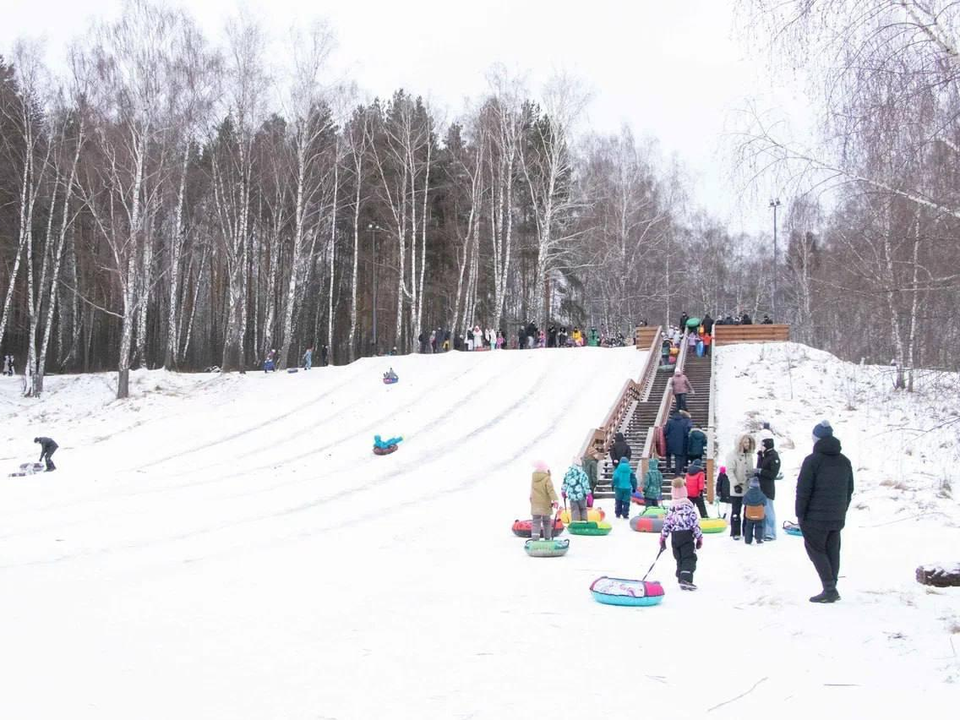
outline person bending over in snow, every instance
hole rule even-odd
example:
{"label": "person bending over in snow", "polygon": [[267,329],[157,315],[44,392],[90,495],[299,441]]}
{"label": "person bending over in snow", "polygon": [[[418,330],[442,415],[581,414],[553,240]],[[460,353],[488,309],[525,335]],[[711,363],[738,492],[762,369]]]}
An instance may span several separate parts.
{"label": "person bending over in snow", "polygon": [[36,437],[34,440],[35,443],[39,443],[41,447],[41,455],[38,462],[46,462],[46,471],[54,471],[56,468],[52,460],[52,456],[58,448],[58,444],[50,438],[46,437]]}
{"label": "person bending over in snow", "polygon": [[667,534],[671,536],[672,551],[677,564],[676,576],[682,590],[696,590],[693,579],[697,563],[696,549],[702,548],[702,532],[700,528],[698,514],[688,499],[685,482],[681,476],[672,480],[672,493],[673,505],[665,518],[660,536],[660,545],[661,551],[665,550]]}
{"label": "person bending over in snow", "polygon": [[374,443],[375,447],[382,449],[386,449],[392,446],[399,444],[403,440],[402,436],[394,437],[386,441],[382,440],[380,435],[374,435]]}
{"label": "person bending over in snow", "polygon": [[588,498],[592,492],[588,476],[581,467],[581,460],[575,457],[564,477],[562,485],[562,496],[570,501],[571,521],[586,521],[588,517],[587,509],[588,505]]}
{"label": "person bending over in snow", "polygon": [[552,482],[549,468],[544,461],[537,461],[532,476],[531,491],[530,496],[532,521],[531,526],[531,539],[536,540],[540,539],[542,529],[543,537],[547,540],[552,540],[553,522],[552,511],[557,509],[559,505]]}

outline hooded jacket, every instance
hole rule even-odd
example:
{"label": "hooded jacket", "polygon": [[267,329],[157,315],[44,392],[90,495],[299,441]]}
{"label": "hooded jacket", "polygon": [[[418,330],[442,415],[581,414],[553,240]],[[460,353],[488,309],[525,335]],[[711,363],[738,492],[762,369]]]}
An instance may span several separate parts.
{"label": "hooded jacket", "polygon": [[650,499],[660,499],[662,491],[663,476],[659,468],[659,461],[655,458],[651,458],[648,462],[648,469],[644,477],[643,492],[644,497]]}
{"label": "hooded jacket", "polygon": [[580,466],[575,465],[571,465],[564,477],[562,485],[562,490],[570,500],[576,502],[584,499],[592,492],[588,476]]}
{"label": "hooded jacket", "polygon": [[695,473],[688,471],[685,478],[685,482],[688,495],[689,498],[695,498],[703,494],[705,487],[705,476],[703,471],[700,470]]}
{"label": "hooded jacket", "polygon": [[632,469],[627,458],[622,458],[614,471],[612,481],[612,487],[616,490],[633,490]]}
{"label": "hooded jacket", "polygon": [[765,496],[771,500],[775,500],[775,480],[780,471],[781,461],[778,453],[772,446],[772,441],[770,441],[771,445],[769,448],[765,448],[758,454],[758,465],[760,485],[762,491]]}
{"label": "hooded jacket", "polygon": [[766,498],[765,493],[763,493],[758,482],[757,484],[751,484],[744,497],[744,505],[757,506],[766,504]]}
{"label": "hooded jacket", "polygon": [[625,457],[629,460],[632,456],[631,448],[625,439],[623,433],[619,432],[615,435],[615,440],[610,449],[610,457],[614,465],[617,466],[621,458]]}
{"label": "hooded jacket", "polygon": [[728,475],[724,472],[720,472],[717,477],[716,486],[716,494],[720,503],[730,503],[731,499],[731,485]]}
{"label": "hooded jacket", "polygon": [[707,443],[707,438],[705,434],[702,430],[695,428],[690,431],[688,438],[688,444],[687,455],[691,457],[702,457],[705,451]]}
{"label": "hooded jacket", "polygon": [[682,500],[675,503],[665,517],[659,540],[664,543],[668,534],[681,531],[692,531],[694,538],[698,540],[702,538],[702,531],[700,527],[700,515],[689,500]]}
{"label": "hooded jacket", "polygon": [[844,528],[846,515],[854,489],[852,466],[848,458],[842,454],[840,441],[832,436],[821,439],[815,443],[813,452],[804,459],[798,478],[795,509],[799,524],[829,530],[838,530]]}
{"label": "hooded jacket", "polygon": [[[742,497],[747,489],[755,467],[754,460],[754,454],[756,447],[756,442],[752,435],[744,433],[737,438],[735,449],[727,456],[726,465],[730,482],[730,497]],[[748,449],[743,451],[744,444]]]}
{"label": "hooded jacket", "polygon": [[692,426],[692,421],[683,415],[678,413],[669,419],[665,426],[664,433],[666,441],[666,450],[669,455],[686,455],[689,432]]}
{"label": "hooded jacket", "polygon": [[532,476],[531,494],[530,497],[532,515],[552,515],[552,504],[558,502],[556,493],[552,484],[550,472],[535,471]]}
{"label": "hooded jacket", "polygon": [[682,372],[676,372],[670,382],[674,395],[683,394],[695,394],[695,393],[686,375]]}

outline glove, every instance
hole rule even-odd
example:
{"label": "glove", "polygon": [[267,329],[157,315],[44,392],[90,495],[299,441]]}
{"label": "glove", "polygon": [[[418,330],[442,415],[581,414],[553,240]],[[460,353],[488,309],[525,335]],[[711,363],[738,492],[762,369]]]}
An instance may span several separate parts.
{"label": "glove", "polygon": [[666,550],[666,543],[664,539],[660,539],[660,548],[661,552]]}
{"label": "glove", "polygon": [[696,547],[698,550],[702,548],[703,541],[702,537],[696,540]]}
{"label": "glove", "polygon": [[592,506],[593,502],[593,494],[591,493],[587,495],[587,500],[588,504]]}
{"label": "glove", "polygon": [[734,491],[739,494],[742,494],[743,490],[742,485],[737,484],[739,485],[734,486]]}
{"label": "glove", "polygon": [[563,492],[561,494],[563,499],[566,499],[567,497],[567,495],[565,491],[561,491]]}
{"label": "glove", "polygon": [[552,504],[552,508],[555,510],[558,509],[559,505],[557,502],[553,502]]}

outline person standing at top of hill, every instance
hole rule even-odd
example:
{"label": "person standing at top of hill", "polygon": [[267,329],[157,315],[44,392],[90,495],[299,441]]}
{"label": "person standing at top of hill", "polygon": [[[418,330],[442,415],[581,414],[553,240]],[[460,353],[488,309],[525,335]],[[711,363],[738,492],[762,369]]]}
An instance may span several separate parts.
{"label": "person standing at top of hill", "polygon": [[806,551],[821,580],[823,591],[809,599],[815,603],[832,603],[840,599],[837,587],[840,563],[841,534],[854,489],[852,465],[847,457],[841,453],[841,442],[835,438],[829,421],[823,420],[813,429],[814,451],[803,460],[797,483],[795,509],[803,537]]}
{"label": "person standing at top of hill", "polygon": [[741,325],[749,325],[753,324],[751,318],[745,310],[741,315],[740,322]]}
{"label": "person standing at top of hill", "polygon": [[705,333],[711,334],[713,330],[714,322],[713,318],[710,315],[708,311],[703,317],[701,323],[703,327]]}
{"label": "person standing at top of hill", "polygon": [[696,394],[689,380],[682,370],[676,369],[670,381],[670,386],[676,400],[676,410],[687,410],[686,399],[686,394]]}
{"label": "person standing at top of hill", "polygon": [[614,441],[610,447],[609,454],[614,467],[616,468],[621,458],[627,458],[629,461],[632,457],[632,451],[630,446],[627,442],[622,432],[617,432]]}
{"label": "person standing at top of hill", "polygon": [[765,314],[761,324],[773,324],[773,320],[767,315]]}
{"label": "person standing at top of hill", "polygon": [[687,321],[690,319],[688,314],[685,310],[680,317],[679,328],[681,335],[687,327]]}

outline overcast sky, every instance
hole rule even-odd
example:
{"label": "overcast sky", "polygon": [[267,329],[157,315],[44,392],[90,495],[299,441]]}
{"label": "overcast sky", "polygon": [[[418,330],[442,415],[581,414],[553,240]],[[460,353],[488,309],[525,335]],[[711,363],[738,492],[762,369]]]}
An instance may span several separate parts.
{"label": "overcast sky", "polygon": [[[732,0],[632,0],[485,0],[479,3],[450,0],[247,0],[244,4],[253,15],[262,19],[278,41],[275,52],[282,53],[282,39],[292,24],[325,16],[335,31],[338,43],[336,66],[369,93],[383,96],[402,86],[446,108],[448,120],[456,117],[466,97],[476,97],[486,88],[485,73],[495,61],[528,74],[533,90],[555,69],[565,69],[583,78],[594,91],[587,123],[598,131],[615,132],[626,122],[637,136],[657,137],[665,155],[676,153],[694,179],[694,201],[729,224],[731,231],[768,229],[767,190],[741,198],[721,146],[731,113],[745,105],[747,98],[762,95],[764,107],[791,101],[790,92],[776,88],[771,96],[765,66],[734,27]],[[68,40],[83,32],[92,19],[117,15],[122,0],[6,0],[0,30],[0,52],[7,53],[16,36],[45,37],[49,62],[60,63]],[[201,0],[188,3],[170,0],[170,4],[185,6],[214,42],[222,39],[223,20],[240,6],[236,0]]]}

